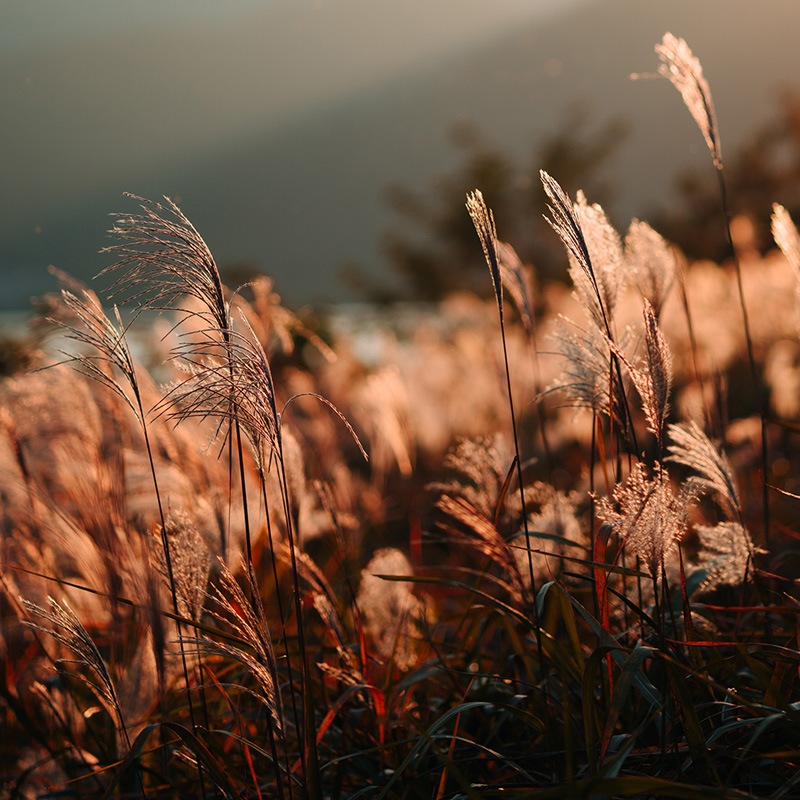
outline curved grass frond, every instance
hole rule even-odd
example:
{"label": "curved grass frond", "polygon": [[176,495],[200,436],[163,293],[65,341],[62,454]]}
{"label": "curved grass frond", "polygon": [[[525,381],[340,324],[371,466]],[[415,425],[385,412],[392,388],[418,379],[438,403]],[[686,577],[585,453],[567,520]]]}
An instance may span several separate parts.
{"label": "curved grass frond", "polygon": [[[62,289],[62,300],[70,315],[76,320],[75,324],[60,318],[51,320],[65,330],[67,338],[92,349],[90,353],[79,352],[74,354],[61,352],[82,374],[108,388],[120,397],[132,411],[139,422],[143,424],[139,402],[139,390],[133,358],[126,336],[126,329],[121,320],[118,308],[114,306],[116,325],[106,316],[96,295],[87,289],[75,285],[76,293],[67,289]],[[108,367],[114,367],[120,372],[136,399],[135,403]]]}
{"label": "curved grass frond", "polygon": [[65,601],[60,604],[49,596],[50,609],[48,610],[30,601],[20,598],[21,605],[30,613],[42,618],[53,626],[49,627],[27,620],[26,624],[53,637],[76,655],[76,661],[59,660],[63,663],[73,663],[88,667],[97,677],[97,681],[90,681],[82,676],[78,676],[85,684],[91,688],[99,700],[116,720],[127,737],[116,691],[109,670],[98,648],[79,619]]}
{"label": "curved grass frond", "polygon": [[[607,336],[597,329],[587,330],[580,327],[567,318],[560,315],[559,322],[550,338],[557,353],[563,357],[563,372],[543,393],[548,393],[556,391],[563,392],[568,400],[567,405],[589,409],[596,413],[611,414],[618,424],[623,425],[626,415],[624,390],[619,380],[613,381],[612,387],[614,394],[613,398],[609,396],[609,375],[612,368],[612,350]],[[627,331],[613,351],[615,356],[625,350],[630,335]]]}
{"label": "curved grass frond", "polygon": [[250,336],[234,330],[227,330],[228,341],[223,345],[220,341],[219,331],[215,328],[196,333],[196,338],[180,345],[172,354],[184,367],[189,375],[187,379],[171,387],[153,410],[159,415],[165,415],[177,422],[192,418],[216,420],[219,424],[218,432],[224,427],[224,423],[237,419],[251,444],[254,455],[260,465],[265,466],[271,453],[277,452],[280,433],[280,415],[277,409],[274,382],[266,354],[243,315],[242,320]]}
{"label": "curved grass frond", "polygon": [[[528,572],[527,559],[528,555],[526,543],[522,545],[518,550],[501,536],[495,525],[465,499],[443,495],[437,502],[437,507],[455,521],[466,527],[471,535],[466,536],[457,527],[447,526],[451,533],[483,554],[500,569],[502,577],[493,579],[496,584],[506,589],[516,602],[521,604],[526,594],[530,589],[530,581],[523,577],[523,571]],[[524,554],[524,559],[518,557],[518,553]]]}
{"label": "curved grass frond", "polygon": [[583,192],[578,191],[574,205],[574,213],[579,222],[588,248],[594,281],[587,281],[587,275],[581,264],[570,258],[570,273],[583,305],[588,311],[600,330],[605,329],[605,320],[612,321],[625,283],[625,265],[622,243],[617,232],[608,220],[604,211],[599,204],[589,204]]}
{"label": "curved grass frond", "polygon": [[567,249],[571,264],[570,272],[582,302],[587,311],[599,328],[611,336],[610,316],[603,290],[597,276],[577,204],[573,204],[558,183],[546,171],[540,170],[540,177],[546,193],[550,201],[548,207],[551,216],[546,218]]}
{"label": "curved grass frond", "polygon": [[712,443],[695,422],[685,424],[674,424],[669,426],[669,435],[673,442],[669,448],[670,456],[665,460],[685,465],[697,473],[693,479],[702,487],[711,491],[721,498],[723,507],[730,513],[741,519],[742,512],[732,468],[725,454]]}
{"label": "curved grass frond", "polygon": [[468,195],[466,205],[482,246],[492,280],[501,321],[503,320],[503,308],[502,285],[498,254],[498,244],[493,215],[486,205],[482,194],[478,189]]}
{"label": "curved grass frond", "polygon": [[111,232],[121,243],[104,248],[102,252],[116,255],[118,260],[99,274],[122,273],[112,285],[113,294],[132,292],[129,299],[138,301],[140,310],[174,308],[182,296],[194,297],[206,311],[199,313],[220,330],[228,330],[230,322],[229,308],[215,261],[208,247],[194,226],[171,199],[164,197],[164,205],[126,192],[128,197],[139,202],[142,213],[133,215],[117,214]]}
{"label": "curved grass frond", "polygon": [[703,74],[701,65],[684,40],[666,32],[661,43],[655,46],[655,50],[662,62],[659,68],[659,74],[668,79],[679,91],[684,103],[702,132],[712,156],[715,166],[718,170],[722,169],[721,153],[718,128],[714,106],[709,86]]}
{"label": "curved grass frond", "polygon": [[670,352],[665,339],[661,331],[654,311],[649,301],[645,300],[643,312],[644,318],[646,355],[643,369],[631,363],[613,343],[609,343],[611,349],[625,365],[630,375],[635,388],[640,396],[647,423],[647,429],[655,435],[659,443],[662,442],[664,425],[669,409],[669,399],[672,383],[672,361]]}
{"label": "curved grass frond", "polygon": [[525,329],[530,336],[533,332],[535,323],[534,306],[533,271],[531,267],[524,264],[512,246],[503,242],[497,242],[498,260],[502,282],[514,301]]}
{"label": "curved grass frond", "polygon": [[249,587],[248,597],[224,562],[220,561],[222,589],[216,588],[210,597],[219,609],[212,612],[222,625],[228,625],[238,637],[249,644],[250,649],[237,646],[228,641],[206,638],[203,643],[206,649],[232,658],[246,668],[256,680],[261,692],[246,690],[266,707],[278,733],[284,729],[284,718],[275,656],[262,602],[256,588],[255,578],[246,565],[241,564]]}

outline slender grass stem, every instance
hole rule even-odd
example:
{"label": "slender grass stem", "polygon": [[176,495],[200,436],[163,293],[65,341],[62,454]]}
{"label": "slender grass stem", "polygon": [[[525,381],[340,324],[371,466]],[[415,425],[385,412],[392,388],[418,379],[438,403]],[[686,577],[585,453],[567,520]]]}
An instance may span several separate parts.
{"label": "slender grass stem", "polygon": [[737,251],[733,241],[731,225],[732,217],[723,170],[720,164],[716,171],[719,185],[727,239],[734,265],[743,323],[749,364],[760,422],[761,450],[761,472],[764,538],[765,544],[769,549],[770,539],[770,524],[768,458],[767,425],[761,379],[755,358],[747,308],[742,281],[741,267]]}

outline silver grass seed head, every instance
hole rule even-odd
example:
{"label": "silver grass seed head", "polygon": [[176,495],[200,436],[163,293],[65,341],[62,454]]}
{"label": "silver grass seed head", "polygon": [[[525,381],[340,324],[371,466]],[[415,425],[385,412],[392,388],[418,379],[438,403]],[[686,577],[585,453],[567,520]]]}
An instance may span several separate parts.
{"label": "silver grass seed head", "polygon": [[216,587],[211,595],[217,609],[212,612],[216,619],[246,644],[240,646],[229,641],[206,638],[203,645],[206,650],[233,658],[250,672],[258,685],[260,692],[244,689],[263,703],[267,708],[278,731],[283,731],[284,719],[276,660],[263,606],[257,587],[257,582],[251,570],[243,562],[241,566],[249,593],[249,598],[225,563],[220,559],[220,587]]}
{"label": "silver grass seed head", "polygon": [[[134,396],[139,396],[139,387],[133,358],[118,308],[114,306],[115,324],[106,315],[96,295],[84,287],[73,285],[74,291],[62,288],[62,301],[73,320],[58,318],[51,320],[64,329],[66,338],[90,349],[90,352],[64,353],[68,361],[72,362],[78,371],[117,394],[133,412],[139,422],[143,422],[138,405],[131,398],[123,383],[132,391]],[[122,383],[114,375],[113,368],[125,379]]]}
{"label": "silver grass seed head", "polygon": [[661,440],[663,428],[669,409],[669,398],[673,378],[671,353],[661,330],[654,310],[649,301],[645,300],[643,313],[644,317],[647,371],[647,401],[643,404],[650,430]]}
{"label": "silver grass seed head", "polygon": [[675,280],[678,264],[675,252],[671,245],[647,223],[634,219],[630,225],[624,241],[625,258],[632,280],[644,298],[650,302],[657,317],[661,315],[661,309]]}
{"label": "silver grass seed head", "polygon": [[684,40],[666,32],[661,43],[655,46],[655,50],[662,62],[659,68],[659,74],[668,79],[678,89],[685,104],[704,136],[715,166],[718,170],[722,169],[720,142],[715,110],[708,83],[703,75],[702,66]]}
{"label": "silver grass seed head", "polygon": [[800,282],[800,235],[789,213],[782,205],[775,203],[773,207],[773,213],[771,219],[771,230],[774,240],[793,269]]}
{"label": "silver grass seed head", "polygon": [[684,483],[676,495],[666,471],[659,462],[655,464],[652,477],[643,463],[639,463],[634,466],[625,484],[617,487],[614,492],[614,499],[618,505],[618,510],[614,509],[606,497],[598,504],[598,517],[611,526],[625,542],[642,560],[653,576],[661,575],[661,566],[667,556],[678,544],[685,534],[688,524],[688,513],[696,498],[695,486],[690,482]]}
{"label": "silver grass seed head", "polygon": [[530,335],[534,327],[534,308],[533,269],[523,263],[512,246],[503,242],[497,242],[500,273],[503,285],[509,292],[516,306],[526,332]]}
{"label": "silver grass seed head", "polygon": [[643,308],[646,357],[642,366],[635,366],[614,343],[609,340],[609,347],[625,366],[640,397],[647,422],[647,429],[655,435],[658,441],[662,442],[664,426],[669,409],[669,397],[673,378],[671,354],[660,328],[654,310],[646,299]]}
{"label": "silver grass seed head", "polygon": [[668,431],[673,443],[669,448],[670,455],[666,460],[686,466],[696,473],[693,479],[699,486],[715,494],[723,507],[728,513],[740,519],[742,513],[733,470],[724,452],[715,446],[694,421],[687,424],[674,424],[669,426]]}
{"label": "silver grass seed head", "polygon": [[776,202],[773,206],[773,213],[771,219],[771,230],[774,240],[794,271],[796,279],[796,309],[798,334],[800,334],[800,235],[788,211]]}
{"label": "silver grass seed head", "polygon": [[737,522],[722,522],[714,526],[698,526],[697,530],[701,546],[698,562],[698,566],[706,571],[706,577],[701,586],[703,590],[709,591],[719,586],[737,586],[742,584],[749,570],[752,570],[752,560],[755,553],[762,553],[766,551],[754,546],[745,527]]}
{"label": "silver grass seed head", "polygon": [[79,619],[64,599],[60,604],[53,597],[47,597],[50,605],[49,610],[20,597],[21,604],[31,614],[37,616],[50,623],[52,628],[27,620],[25,624],[51,636],[70,650],[76,657],[76,661],[61,660],[62,663],[73,663],[85,666],[92,670],[97,678],[96,682],[80,678],[89,686],[111,714],[122,724],[117,695],[109,670],[98,648]]}
{"label": "silver grass seed head", "polygon": [[613,320],[618,301],[625,284],[626,274],[622,243],[619,234],[609,221],[600,204],[589,204],[583,192],[578,191],[574,205],[574,213],[580,223],[589,253],[595,282],[587,286],[584,272],[577,264],[571,263],[570,274],[580,294],[583,304],[590,312],[599,328],[605,327],[604,319]]}
{"label": "silver grass seed head", "polygon": [[540,175],[543,186],[550,201],[548,208],[550,215],[544,217],[561,240],[567,250],[571,265],[570,272],[582,303],[599,328],[610,334],[608,310],[604,304],[603,294],[594,269],[592,258],[576,205],[572,203],[567,195],[556,181],[545,170],[540,170]]}
{"label": "silver grass seed head", "polygon": [[501,320],[503,319],[503,308],[502,285],[498,254],[498,244],[493,214],[487,207],[482,194],[479,190],[475,191],[467,195],[466,205],[482,246],[486,261],[489,268]]}
{"label": "silver grass seed head", "polygon": [[189,314],[203,318],[222,332],[230,328],[230,311],[216,263],[208,247],[194,226],[175,203],[168,196],[160,203],[127,193],[128,197],[139,202],[141,214],[114,214],[115,221],[110,233],[116,237],[118,243],[105,248],[100,252],[114,254],[118,260],[99,274],[119,274],[112,286],[112,294],[131,292],[129,299],[138,301],[140,311],[146,308],[156,309],[175,308],[184,295],[199,302],[202,311]]}

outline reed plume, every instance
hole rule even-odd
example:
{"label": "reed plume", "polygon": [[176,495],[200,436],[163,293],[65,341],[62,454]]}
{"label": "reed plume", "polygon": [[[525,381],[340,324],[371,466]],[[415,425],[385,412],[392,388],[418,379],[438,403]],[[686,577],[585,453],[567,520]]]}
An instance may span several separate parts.
{"label": "reed plume", "polygon": [[215,261],[209,249],[197,230],[174,202],[165,196],[163,204],[125,193],[129,197],[139,202],[141,213],[132,215],[117,213],[111,232],[120,243],[104,248],[102,252],[116,255],[117,261],[102,271],[100,275],[122,273],[112,284],[113,294],[124,293],[129,301],[137,301],[139,312],[149,308],[160,310],[175,307],[184,296],[192,298],[200,304],[202,310],[189,313],[205,317],[207,323],[222,331],[228,330],[230,323],[229,307]]}
{"label": "reed plume", "polygon": [[773,213],[771,219],[771,230],[774,240],[794,271],[796,280],[796,308],[798,333],[800,333],[800,235],[788,211],[776,202],[773,206]]}
{"label": "reed plume", "polygon": [[647,429],[655,435],[660,447],[663,442],[663,431],[669,408],[669,399],[672,383],[672,359],[667,343],[661,331],[654,311],[648,300],[645,300],[643,311],[646,355],[642,367],[633,365],[613,342],[609,343],[610,348],[624,364],[640,397],[647,422]]}
{"label": "reed plume", "polygon": [[659,68],[659,74],[668,79],[679,91],[684,103],[703,134],[717,170],[722,170],[721,148],[715,110],[708,83],[703,74],[702,66],[684,40],[669,33],[665,33],[660,44],[656,45],[655,50],[662,62]]}
{"label": "reed plume", "polygon": [[677,260],[674,248],[646,222],[633,219],[625,236],[624,245],[625,261],[632,274],[632,282],[652,307],[656,317],[660,317],[662,307],[675,280],[677,269]]}
{"label": "reed plume", "polygon": [[692,478],[702,489],[709,491],[719,500],[723,508],[738,520],[742,520],[742,510],[732,468],[724,452],[715,446],[694,421],[687,424],[674,424],[669,426],[669,434],[673,443],[669,448],[670,456],[665,460],[684,465],[692,470],[694,474]]}
{"label": "reed plume", "polygon": [[203,640],[205,649],[230,657],[245,667],[255,680],[259,691],[244,689],[266,707],[275,730],[279,734],[284,728],[284,718],[276,660],[262,602],[255,589],[255,577],[244,562],[241,566],[249,589],[247,596],[227,566],[220,561],[220,581],[222,588],[215,587],[210,596],[215,605],[214,616],[240,639],[241,644],[226,640],[214,639],[207,637]]}
{"label": "reed plume", "polygon": [[673,490],[668,476],[660,463],[656,463],[651,476],[644,464],[638,463],[634,467],[625,484],[616,487],[613,496],[620,509],[614,509],[606,497],[597,506],[597,516],[612,526],[628,547],[640,557],[655,580],[660,575],[667,556],[678,544],[687,530],[689,511],[696,498],[697,491],[695,486],[689,482],[683,484],[677,494]]}
{"label": "reed plume", "polygon": [[22,605],[29,613],[50,623],[50,627],[28,620],[24,623],[51,636],[63,645],[76,656],[75,660],[59,659],[61,663],[81,665],[90,669],[96,677],[94,681],[80,675],[75,675],[90,688],[96,697],[116,721],[129,747],[130,742],[117,694],[109,669],[97,646],[79,619],[64,600],[60,604],[50,596],[49,601],[50,608],[46,609],[23,598],[19,598]]}

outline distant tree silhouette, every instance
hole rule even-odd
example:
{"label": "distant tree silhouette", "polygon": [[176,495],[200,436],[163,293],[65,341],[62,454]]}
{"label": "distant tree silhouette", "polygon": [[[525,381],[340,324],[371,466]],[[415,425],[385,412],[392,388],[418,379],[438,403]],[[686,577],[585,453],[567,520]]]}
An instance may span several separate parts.
{"label": "distant tree silhouette", "polygon": [[[545,198],[538,175],[540,168],[555,176],[571,197],[581,188],[592,202],[599,202],[613,221],[626,228],[628,220],[614,220],[614,185],[611,160],[623,142],[629,126],[621,119],[612,119],[598,128],[583,105],[571,108],[558,128],[533,150],[529,165],[520,165],[481,135],[475,125],[466,122],[453,126],[448,137],[460,152],[460,163],[454,171],[435,176],[427,189],[395,185],[386,188],[385,201],[402,221],[383,233],[382,250],[390,268],[400,280],[400,290],[373,282],[357,267],[350,270],[350,279],[367,299],[379,302],[407,299],[435,301],[455,290],[468,289],[486,297],[492,293],[481,251],[476,245],[474,228],[464,206],[466,194],[479,187],[495,215],[499,238],[512,244],[524,262],[532,263],[541,279],[566,279],[566,264],[561,246],[543,218]],[[796,219],[800,217],[800,94],[784,92],[775,115],[731,156],[726,156],[725,169],[733,213],[748,216],[754,224],[756,247],[762,251],[773,247],[768,224],[773,202],[782,203]],[[702,174],[695,171],[678,176],[675,196],[641,216],[692,259],[707,258],[721,263],[729,254],[715,173],[710,169]]]}
{"label": "distant tree silhouette", "polygon": [[[770,217],[774,201],[782,204],[796,219],[800,213],[800,95],[787,90],[781,98],[776,114],[765,124],[731,157],[725,157],[726,178],[733,214],[748,216],[755,226],[755,247],[762,251],[774,247],[770,232]],[[701,173],[694,171],[680,175],[677,184],[677,198],[649,215],[648,220],[662,235],[677,245],[692,259],[705,258],[720,262],[730,256],[720,204],[718,184],[713,170]]]}
{"label": "distant tree silhouette", "polygon": [[620,119],[607,122],[599,130],[590,128],[588,114],[582,106],[575,106],[568,112],[559,128],[533,151],[530,166],[520,166],[481,136],[473,123],[454,124],[448,136],[461,153],[461,163],[455,171],[433,177],[429,191],[395,185],[388,187],[384,196],[388,205],[403,221],[383,234],[382,249],[391,269],[402,280],[399,292],[371,282],[360,269],[350,270],[350,278],[369,299],[383,303],[398,299],[437,300],[457,289],[469,289],[485,296],[492,292],[485,274],[485,264],[480,247],[476,247],[474,227],[464,207],[467,193],[479,187],[497,220],[499,238],[513,244],[523,261],[535,264],[538,274],[549,278],[565,276],[564,253],[543,217],[546,199],[539,178],[540,168],[559,176],[560,183],[571,193],[582,187],[593,201],[602,203],[607,210],[613,203],[613,189],[605,169],[628,129]]}

